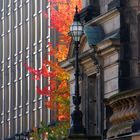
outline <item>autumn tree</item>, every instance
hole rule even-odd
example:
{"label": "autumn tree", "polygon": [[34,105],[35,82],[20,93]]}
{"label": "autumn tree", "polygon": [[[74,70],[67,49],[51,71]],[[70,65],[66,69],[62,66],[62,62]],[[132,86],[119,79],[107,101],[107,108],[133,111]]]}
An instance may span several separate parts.
{"label": "autumn tree", "polygon": [[[37,87],[37,93],[41,95],[49,97],[49,100],[46,100],[45,104],[46,108],[50,108],[52,110],[57,110],[57,115],[58,121],[68,121],[69,123],[70,115],[70,94],[68,82],[69,78],[69,74],[64,69],[60,67],[59,62],[65,60],[68,54],[69,46],[71,39],[69,35],[68,34],[70,26],[71,25],[73,21],[73,17],[75,13],[75,7],[77,4],[80,10],[81,6],[81,0],[50,0],[51,22],[51,26],[48,28],[54,29],[59,33],[57,37],[58,37],[59,40],[56,46],[53,46],[51,42],[48,42],[48,44],[50,52],[48,52],[48,55],[50,55],[55,59],[52,59],[56,61],[49,60],[45,57],[44,59],[41,70],[37,70],[29,66],[25,65],[28,71],[34,76],[33,80],[40,80],[41,76],[45,78],[50,79],[49,84],[50,85],[47,85],[41,89],[40,87]],[[48,130],[50,134],[53,134],[51,129],[45,128],[43,126],[41,133],[48,132]],[[60,126],[58,127],[53,128],[53,132],[57,132],[58,128],[62,128]],[[44,10],[43,15],[44,13],[44,18],[48,18],[48,16],[46,12]],[[40,132],[36,131],[34,133],[40,135]],[[50,67],[51,71],[48,70],[48,67]],[[51,137],[47,137],[51,140]],[[65,126],[64,123],[63,126]]]}

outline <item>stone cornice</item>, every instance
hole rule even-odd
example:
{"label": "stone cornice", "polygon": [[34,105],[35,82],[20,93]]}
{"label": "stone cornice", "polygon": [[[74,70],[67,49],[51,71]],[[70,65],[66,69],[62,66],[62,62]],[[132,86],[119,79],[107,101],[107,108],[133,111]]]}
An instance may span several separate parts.
{"label": "stone cornice", "polygon": [[116,8],[114,9],[113,9],[110,11],[102,15],[98,16],[92,20],[91,20],[85,24],[85,26],[94,25],[99,25],[109,20],[109,19],[113,19],[112,18],[117,16],[121,14],[120,13],[118,9]]}
{"label": "stone cornice", "polygon": [[[94,52],[95,54],[95,47],[96,49],[96,50],[98,54],[98,55],[102,56],[107,54],[108,53],[113,51],[117,51],[119,49],[118,45],[119,47],[120,43],[118,39],[109,39],[105,40],[97,44],[97,46],[94,46],[92,47],[88,50],[80,54],[79,55],[79,59],[80,63],[84,60],[91,58],[92,60],[93,54]],[[65,68],[66,70],[73,69],[73,66],[75,59],[74,57],[67,59],[64,61],[63,61],[60,63],[61,67]]]}
{"label": "stone cornice", "polygon": [[119,50],[120,42],[118,39],[106,39],[108,40],[103,40],[103,41],[97,44],[97,53],[101,56],[105,55],[111,52],[116,50],[117,52]]}

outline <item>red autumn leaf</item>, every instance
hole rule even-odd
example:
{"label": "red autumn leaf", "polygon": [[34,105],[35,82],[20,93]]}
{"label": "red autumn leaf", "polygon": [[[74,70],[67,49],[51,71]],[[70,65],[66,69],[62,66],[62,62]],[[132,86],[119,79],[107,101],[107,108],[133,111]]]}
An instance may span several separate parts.
{"label": "red autumn leaf", "polygon": [[36,77],[32,78],[32,80],[40,80],[40,77],[38,76],[34,76]]}
{"label": "red autumn leaf", "polygon": [[[58,62],[48,61],[47,57],[45,58],[44,58],[41,70],[37,70],[33,68],[26,65],[25,66],[28,71],[34,76],[33,80],[40,80],[40,76],[47,79],[48,85],[44,87],[41,90],[38,86],[37,88],[37,92],[38,94],[50,97],[50,100],[45,102],[45,106],[48,108],[55,109],[59,110],[57,116],[59,121],[69,120],[70,115],[70,109],[69,111],[70,106],[65,103],[69,101],[70,94],[69,90],[69,86],[66,80],[67,80],[67,72],[59,66]],[[60,62],[66,58],[68,54],[69,47],[71,39],[68,35],[69,30],[70,26],[73,21],[73,17],[75,13],[75,5],[78,5],[79,9],[81,8],[81,0],[50,0],[48,1],[52,4],[50,6],[51,14],[49,18],[51,18],[51,25],[48,27],[52,29],[52,30],[55,29],[59,32],[60,36],[56,46],[55,46],[50,42],[48,42],[47,47],[51,48],[49,49],[51,50],[47,53],[50,55]],[[46,10],[41,13],[43,14],[45,18],[48,18],[48,14]],[[51,69],[47,70],[49,66]]]}

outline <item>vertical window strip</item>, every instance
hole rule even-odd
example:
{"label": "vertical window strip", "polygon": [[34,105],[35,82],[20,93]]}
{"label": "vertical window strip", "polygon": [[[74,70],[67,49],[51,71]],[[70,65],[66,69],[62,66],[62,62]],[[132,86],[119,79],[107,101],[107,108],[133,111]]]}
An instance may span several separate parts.
{"label": "vertical window strip", "polygon": [[9,23],[8,32],[9,36],[8,41],[9,39],[8,43],[9,41],[9,47],[8,45],[9,51],[9,56],[8,57],[9,63],[8,68],[9,66],[8,71],[9,78],[8,85],[9,90],[8,91],[10,92],[8,93],[9,95],[8,94],[9,98],[8,104],[9,102],[8,109],[8,137],[12,136],[11,135],[11,91],[12,93],[11,88],[11,52],[12,48],[11,43],[11,1],[10,0],[8,1],[9,9],[9,14],[8,12],[9,18],[8,16]]}
{"label": "vertical window strip", "polygon": [[[3,99],[2,94],[2,77],[3,79],[2,72],[2,67],[3,63],[2,65],[3,53],[2,55],[3,51],[3,46],[2,37],[0,37],[0,44],[1,48],[2,48],[0,54],[0,66],[1,64],[0,71],[0,90],[1,94],[0,99],[0,119],[1,117],[0,124],[0,130],[1,134],[0,132],[0,137],[2,137],[2,110],[3,104],[2,99],[3,101],[2,97]],[[0,21],[0,29],[1,27],[0,32],[1,30],[0,36],[2,35],[2,21]],[[0,10],[0,11],[2,15],[2,10],[1,12],[2,8],[2,6]],[[2,5],[2,2],[1,3]]]}
{"label": "vertical window strip", "polygon": [[[40,95],[39,98],[41,103],[39,104],[40,110],[40,115],[39,119],[40,117],[40,122],[44,121],[43,120],[43,117],[42,112],[43,114],[42,110],[43,106],[42,108],[43,103],[42,105],[42,98],[43,100],[42,95]],[[40,87],[42,90],[43,86],[43,77],[41,75],[40,80]],[[40,58],[41,68],[42,66],[42,50],[40,53]],[[42,44],[41,43],[41,45],[42,45]]]}
{"label": "vertical window strip", "polygon": [[[25,27],[24,32],[25,30],[24,38],[24,42],[25,42],[24,46],[26,47],[25,51],[26,63],[29,67],[30,63],[30,60],[29,62],[30,56],[30,23],[31,19],[29,22],[30,9],[30,5],[29,1],[26,1],[25,8],[25,10],[24,8],[26,14],[25,15]],[[26,115],[25,124],[26,130],[29,131],[30,129],[30,119],[29,110],[29,106],[30,100],[29,102],[30,96],[30,80],[29,71],[26,70],[25,85],[25,90],[26,88],[24,95],[25,93],[26,99],[25,103],[26,101],[25,114]]]}
{"label": "vertical window strip", "polygon": [[[37,80],[35,80],[34,84],[35,84],[34,88],[35,87],[34,102],[34,126],[37,127],[37,93],[36,89],[37,85]],[[34,59],[35,63],[34,61],[35,67],[36,70],[37,68],[37,16],[34,17],[35,23],[35,29],[34,34],[35,32],[35,38],[34,42],[35,46],[34,45],[35,48],[35,52]],[[35,7],[35,15],[37,15],[37,3],[38,2],[34,1]]]}
{"label": "vertical window strip", "polygon": [[22,82],[23,78],[23,74],[22,76],[23,71],[22,64],[22,57],[23,53],[22,55],[23,47],[23,13],[22,9],[23,11],[22,0],[20,0],[20,12],[19,10],[20,14],[20,18],[19,16],[20,20],[20,37],[19,35],[20,39],[21,42],[19,42],[20,44],[20,49],[19,53],[20,57],[20,62],[19,66],[20,68],[20,72],[19,77],[20,75],[19,79],[20,77],[19,81],[20,79],[19,83],[20,81],[19,87],[20,85],[20,92],[19,90],[20,94],[20,102],[19,106],[20,114],[19,113],[20,121],[20,133],[22,133],[22,126],[23,128],[22,124],[23,126],[22,122],[22,118],[23,114],[22,113],[23,107],[22,107],[23,93],[23,80]]}
{"label": "vertical window strip", "polygon": [[[42,35],[43,37],[43,33],[42,30],[43,32],[42,23],[42,19],[43,21],[42,17],[43,19],[42,15],[43,17],[42,12],[39,14],[40,18],[40,28],[39,26],[40,30],[40,39],[38,40],[43,40]],[[39,98],[41,99],[40,101],[41,103],[39,104],[40,110],[39,114],[40,112],[39,116],[40,114],[39,118],[40,118],[39,122],[42,122],[43,121],[42,108],[42,95],[41,94]],[[42,49],[42,42],[38,45],[40,45],[41,52],[39,52],[40,58],[40,66],[42,69],[42,56],[43,58]],[[40,87],[42,90],[43,81],[42,83],[43,80],[41,75],[40,82]],[[42,1],[40,1],[40,10],[42,11],[43,8]]]}
{"label": "vertical window strip", "polygon": [[[18,68],[17,64],[18,58],[17,59],[18,47],[18,28],[15,28],[15,43],[16,41],[15,46],[15,54],[14,55],[15,59],[15,63],[14,61],[15,65],[15,76],[14,74],[15,78],[15,83],[14,81],[15,87],[15,92],[14,90],[15,94],[15,100],[14,113],[15,125],[14,123],[15,127],[15,134],[18,133],[18,119],[17,121],[18,117],[18,109],[17,111],[18,103],[18,82],[17,84],[18,78]],[[17,9],[18,5],[16,0],[15,3],[15,10],[14,8],[15,14],[15,18],[16,22],[15,20],[15,25],[13,26],[17,27],[18,25],[18,13]]]}
{"label": "vertical window strip", "polygon": [[[27,85],[29,86],[25,87],[29,90],[28,91],[27,95],[28,93],[27,98],[27,104],[26,102],[27,106],[27,113],[28,111],[27,118],[27,128],[29,131],[30,127],[30,117],[29,113],[30,109],[29,111],[29,106],[30,92],[30,85],[31,87],[30,82],[30,76],[27,77],[28,83]],[[28,29],[27,33],[28,37],[27,38],[27,48],[31,47],[30,46],[30,40],[31,42],[30,35],[30,23],[28,20],[27,25]],[[27,9],[28,13],[27,11],[28,15],[28,18],[26,19],[29,19],[30,11],[30,3],[27,4]],[[29,57],[28,56],[27,63],[28,67],[30,64],[29,58],[31,57]],[[29,56],[30,52],[30,49],[28,49],[28,54],[27,55]]]}
{"label": "vertical window strip", "polygon": [[[138,74],[140,77],[140,40],[138,38]],[[137,17],[138,23],[138,27],[137,25],[138,29],[138,36],[140,36],[140,14],[139,12]]]}
{"label": "vertical window strip", "polygon": [[[51,12],[50,7],[50,3],[49,1],[47,6],[48,18],[48,28],[49,26],[48,30],[48,34],[47,39],[48,37],[48,42],[50,42],[51,41],[50,36],[51,32],[50,28],[51,24],[50,26],[51,22]],[[49,124],[51,120],[50,115],[51,117],[51,112],[49,108],[48,109],[48,114],[47,112],[48,116],[48,122]],[[50,77],[48,77],[48,85],[50,85]],[[46,48],[47,46],[48,52],[50,52],[50,49],[47,44]],[[48,60],[49,62],[51,58],[49,54],[48,55]],[[51,68],[50,70],[50,65],[48,68],[48,72],[50,72]],[[48,90],[50,90],[50,87],[48,87]],[[50,98],[47,99],[50,100]]]}
{"label": "vertical window strip", "polygon": [[30,92],[29,94],[30,90],[30,77],[28,75],[27,80],[27,87],[25,88],[28,88],[28,93],[27,97],[28,95],[27,99],[28,97],[27,102],[26,104],[27,108],[26,112],[28,112],[27,117],[27,123],[26,121],[27,127],[27,131],[31,130],[30,129],[30,119],[29,110],[30,112],[29,107],[29,98]]}
{"label": "vertical window strip", "polygon": [[1,120],[2,130],[2,139],[4,139],[4,122],[5,116],[4,115],[5,105],[5,101],[4,94],[5,96],[4,92],[5,92],[4,88],[5,84],[4,86],[5,81],[4,78],[5,73],[4,68],[4,63],[5,57],[4,52],[5,54],[4,48],[5,50],[4,45],[4,27],[5,29],[4,22],[4,10],[5,12],[4,5],[4,0],[3,1],[2,10],[3,8],[2,16],[3,20],[2,18],[2,36],[3,34],[2,39],[2,49],[3,47],[2,51],[3,49],[2,55],[3,53],[2,60],[2,88],[1,86],[2,90],[2,110],[1,114],[2,120],[1,118],[2,122]]}

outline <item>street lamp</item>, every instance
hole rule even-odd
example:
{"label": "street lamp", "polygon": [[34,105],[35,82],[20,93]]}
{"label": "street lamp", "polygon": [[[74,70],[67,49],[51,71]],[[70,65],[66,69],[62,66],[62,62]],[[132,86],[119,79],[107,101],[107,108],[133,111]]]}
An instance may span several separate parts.
{"label": "street lamp", "polygon": [[78,57],[78,53],[80,41],[80,39],[83,34],[83,26],[81,22],[80,21],[80,14],[79,16],[77,5],[76,8],[76,12],[74,16],[74,20],[70,28],[70,34],[74,42],[75,48],[75,75],[74,73],[75,77],[75,93],[72,99],[73,99],[74,109],[71,115],[72,123],[70,130],[70,135],[73,134],[85,133],[85,131],[82,120],[83,116],[83,114],[81,110],[80,111],[79,106],[81,103],[81,97],[79,93],[79,70]]}

